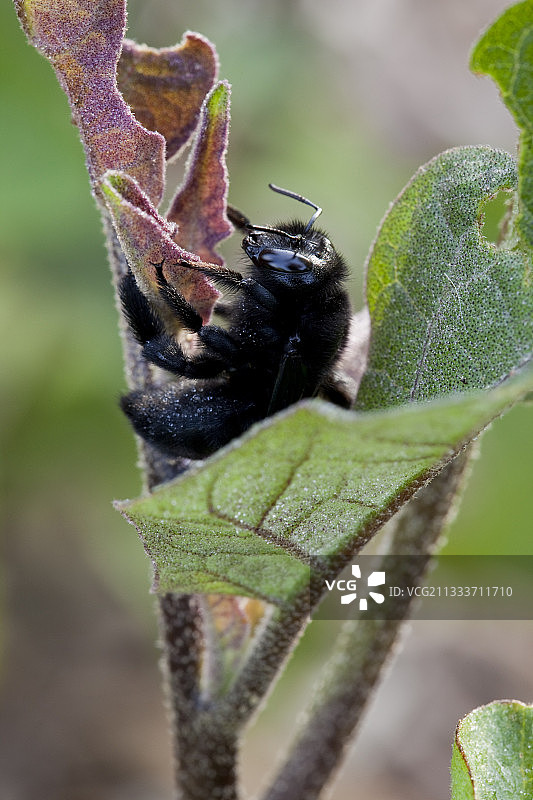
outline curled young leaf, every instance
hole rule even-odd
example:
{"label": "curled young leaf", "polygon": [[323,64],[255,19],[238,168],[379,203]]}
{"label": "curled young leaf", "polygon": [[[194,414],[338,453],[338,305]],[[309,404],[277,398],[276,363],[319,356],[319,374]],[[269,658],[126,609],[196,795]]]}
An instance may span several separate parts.
{"label": "curled young leaf", "polygon": [[223,263],[215,250],[215,246],[232,232],[232,227],[226,218],[226,207],[228,180],[225,159],[229,128],[229,110],[230,88],[227,82],[220,82],[206,99],[202,112],[202,119],[184,183],[174,199],[166,218],[178,225],[176,240],[181,246],[199,255],[203,260],[213,263]]}
{"label": "curled young leaf", "polygon": [[158,205],[163,195],[165,142],[160,134],[146,130],[135,118],[117,88],[116,81],[116,68],[125,27],[125,0],[93,0],[87,3],[76,0],[15,0],[18,14],[27,35],[33,45],[49,59],[70,102],[74,121],[79,128],[87,159],[87,164],[93,187],[98,191],[98,181],[108,169],[123,170],[135,179],[154,205]]}
{"label": "curled young leaf", "polygon": [[168,311],[158,292],[156,265],[162,264],[165,277],[192,304],[204,321],[208,321],[213,305],[220,294],[198,270],[186,268],[180,262],[200,263],[198,256],[179,247],[172,238],[176,226],[162,218],[130,176],[119,172],[108,172],[100,184],[100,189],[105,205],[110,213],[123,251],[141,289],[158,307],[163,317],[171,322],[174,318]]}
{"label": "curled young leaf", "polygon": [[[110,211],[122,248],[142,290],[158,307],[172,330],[176,324],[157,291],[156,264],[163,264],[164,275],[208,322],[218,292],[199,271],[185,268],[181,262],[191,263],[203,259],[219,266],[222,262],[213,247],[232,231],[225,214],[227,187],[225,156],[227,144],[229,86],[221,83],[204,103],[205,97],[213,85],[218,65],[213,45],[197,34],[187,33],[180,46],[155,50],[122,40],[125,27],[125,0],[95,0],[89,4],[74,0],[15,0],[20,20],[31,42],[50,60],[69,99],[86,153],[88,168],[95,193]],[[176,225],[161,218],[156,211],[164,190],[165,138],[169,156],[178,151],[194,131],[203,107],[203,120],[182,197],[186,207],[176,214],[181,226],[179,245],[175,243]],[[135,118],[117,87],[117,64],[122,48],[122,55],[118,66],[120,85],[141,122]]]}
{"label": "curled young leaf", "polygon": [[158,49],[138,44],[128,39],[124,40],[117,70],[118,87],[137,119],[149,130],[160,132],[166,139],[166,159],[170,159],[187,143],[197,126],[202,105],[216,78],[218,63],[216,52],[210,42],[199,34],[187,32],[178,46]]}

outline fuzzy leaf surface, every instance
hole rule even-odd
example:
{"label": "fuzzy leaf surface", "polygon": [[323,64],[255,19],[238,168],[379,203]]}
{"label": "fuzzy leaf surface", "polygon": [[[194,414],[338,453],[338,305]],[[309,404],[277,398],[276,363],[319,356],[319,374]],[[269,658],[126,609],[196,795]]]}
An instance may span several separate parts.
{"label": "fuzzy leaf surface", "polygon": [[203,101],[213,86],[217,74],[218,64],[216,53],[210,42],[198,34],[189,32],[185,34],[181,43],[173,47],[157,49],[138,44],[128,39],[124,40],[117,70],[117,80],[120,91],[132,110],[137,120],[149,130],[158,132],[164,136],[166,143],[166,158],[170,159],[179,152],[189,139],[197,126]]}
{"label": "fuzzy leaf surface", "polygon": [[175,320],[161,298],[157,286],[157,276],[155,264],[163,263],[163,272],[166,278],[196,309],[204,321],[208,321],[214,303],[220,294],[199,271],[181,266],[181,262],[200,263],[199,257],[179,247],[174,241],[175,225],[162,218],[134,180],[125,173],[108,171],[100,185],[100,193],[110,214],[123,251],[141,289],[158,308],[163,318],[171,326]]}
{"label": "fuzzy leaf surface", "polygon": [[101,177],[108,169],[123,170],[133,177],[155,205],[161,201],[164,185],[165,140],[160,134],[145,129],[135,118],[117,88],[116,81],[116,68],[125,27],[125,0],[95,0],[89,3],[76,0],[15,0],[16,9],[23,27],[30,41],[51,63],[70,102],[73,118],[80,131],[92,184],[96,188]]}
{"label": "fuzzy leaf surface", "polygon": [[526,0],[509,8],[493,23],[476,44],[471,57],[471,67],[474,72],[486,74],[492,77],[499,87],[504,101],[515,120],[521,132],[519,154],[519,190],[520,204],[516,221],[516,228],[523,241],[533,247],[533,0]]}
{"label": "fuzzy leaf surface", "polygon": [[457,727],[453,749],[451,769],[452,775],[451,800],[527,800],[533,796],[533,706],[514,701],[496,701],[473,711],[460,721]]}
{"label": "fuzzy leaf surface", "polygon": [[357,408],[364,410],[419,400],[455,392],[492,386],[530,358],[533,348],[533,288],[531,284],[531,251],[510,246],[497,247],[483,237],[481,229],[483,203],[500,190],[514,190],[517,181],[515,161],[506,153],[482,146],[457,148],[441,154],[420,169],[392,206],[382,223],[368,261],[367,296],[372,328],[367,369],[359,390]]}
{"label": "fuzzy leaf surface", "polygon": [[183,185],[174,198],[167,216],[168,220],[178,225],[175,239],[180,246],[196,254],[203,260],[210,263],[223,264],[215,249],[216,245],[223,239],[230,235],[233,229],[226,216],[228,181],[226,165],[226,154],[228,141],[230,86],[224,81],[218,84],[206,98],[203,106],[199,129]]}
{"label": "fuzzy leaf surface", "polygon": [[464,395],[362,415],[344,411],[318,401],[307,401],[255,427],[242,438],[211,458],[204,466],[138,500],[116,504],[126,518],[135,525],[154,564],[156,592],[233,593],[280,604],[293,601],[307,591],[318,558],[335,570],[365,543],[373,532],[423,484],[496,416],[533,387],[533,373],[529,370],[489,392]]}

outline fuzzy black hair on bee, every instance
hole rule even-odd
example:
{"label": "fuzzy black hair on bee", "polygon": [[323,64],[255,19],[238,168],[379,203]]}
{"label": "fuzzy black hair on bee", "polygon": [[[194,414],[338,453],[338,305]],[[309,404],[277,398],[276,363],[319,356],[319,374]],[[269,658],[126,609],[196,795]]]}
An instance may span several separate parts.
{"label": "fuzzy black hair on bee", "polygon": [[335,383],[332,371],[347,340],[351,314],[346,288],[347,266],[325,233],[314,226],[322,210],[304,197],[270,184],[272,189],[316,209],[308,223],[293,221],[272,227],[254,225],[240,212],[230,207],[227,214],[234,225],[245,233],[241,246],[249,260],[247,274],[196,262],[183,262],[183,266],[202,271],[216,285],[229,294],[229,301],[214,310],[220,312],[225,325],[203,325],[200,315],[165,279],[162,263],[156,265],[159,295],[181,327],[196,334],[201,347],[191,355],[186,353],[139,288],[131,272],[122,279],[119,288],[122,306],[131,331],[141,346],[144,358],[176,377],[158,388],[131,392],[123,397],[120,404],[138,434],[167,455],[203,460],[256,422],[304,398],[320,395],[344,406],[350,403]]}

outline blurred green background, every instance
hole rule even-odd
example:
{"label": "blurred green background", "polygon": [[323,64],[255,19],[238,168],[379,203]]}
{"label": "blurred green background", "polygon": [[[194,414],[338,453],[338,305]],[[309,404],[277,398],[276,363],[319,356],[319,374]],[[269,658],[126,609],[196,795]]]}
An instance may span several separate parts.
{"label": "blurred green background", "polygon": [[[170,797],[171,767],[157,666],[155,605],[148,593],[150,569],[135,533],[111,508],[111,499],[136,496],[140,488],[133,438],[116,405],[124,384],[115,310],[99,216],[92,199],[76,129],[70,124],[68,105],[47,62],[27,44],[9,2],[0,4],[0,176],[1,349],[0,353],[3,520],[0,795],[11,800],[107,800]],[[468,74],[468,50],[480,30],[508,5],[502,0],[434,1],[404,0],[292,0],[281,2],[133,0],[129,5],[129,36],[156,46],[177,42],[186,29],[198,30],[217,44],[222,76],[233,84],[233,119],[229,158],[231,202],[259,222],[292,215],[293,207],[266,189],[270,180],[309,196],[325,209],[321,221],[353,267],[352,294],[356,309],[362,305],[364,261],[381,216],[418,166],[443,149],[457,144],[488,143],[514,152],[516,132],[492,85]],[[335,797],[371,796],[376,800],[448,797],[448,750],[457,718],[475,705],[499,696],[533,700],[531,623],[416,623],[407,649],[387,681],[364,732],[362,747],[345,769]],[[533,553],[531,512],[527,503],[533,475],[533,408],[521,406],[496,423],[486,435],[459,513],[449,530],[449,553]],[[268,708],[250,734],[243,769],[251,788],[263,780],[265,765],[291,730],[296,706],[308,694],[310,669],[329,646],[334,625],[315,623]],[[430,704],[435,713],[418,728],[418,714]],[[236,258],[238,241],[224,247],[230,258]]]}

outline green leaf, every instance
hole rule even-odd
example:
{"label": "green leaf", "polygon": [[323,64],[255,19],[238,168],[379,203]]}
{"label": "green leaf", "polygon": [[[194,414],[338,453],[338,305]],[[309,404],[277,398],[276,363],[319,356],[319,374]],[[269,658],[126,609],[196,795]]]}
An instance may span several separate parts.
{"label": "green leaf", "polygon": [[504,101],[521,131],[519,159],[519,193],[520,203],[516,223],[516,229],[524,241],[533,247],[533,0],[526,0],[507,9],[490,27],[482,36],[472,52],[471,67],[473,71],[491,76],[499,86]]}
{"label": "green leaf", "polygon": [[367,280],[367,294],[372,330],[367,369],[358,393],[357,408],[364,410],[433,397],[459,391],[484,388],[495,384],[530,357],[533,349],[533,290],[531,284],[531,254],[515,249],[494,246],[482,237],[481,228],[483,203],[501,189],[512,190],[516,184],[516,167],[511,155],[487,147],[461,147],[441,154],[420,169],[392,206],[382,223],[369,258]]}
{"label": "green leaf", "polygon": [[320,559],[334,570],[347,561],[377,528],[496,415],[533,388],[533,372],[528,371],[489,392],[459,396],[362,415],[345,411],[318,401],[308,401],[259,424],[245,436],[211,458],[204,466],[138,500],[116,504],[123,514],[138,529],[155,568],[155,589],[160,592],[211,593],[235,593],[277,603],[289,602],[307,591],[314,567]]}
{"label": "green leaf", "polygon": [[474,710],[458,723],[452,755],[452,800],[529,800],[533,795],[533,707],[516,701],[498,701]]}

